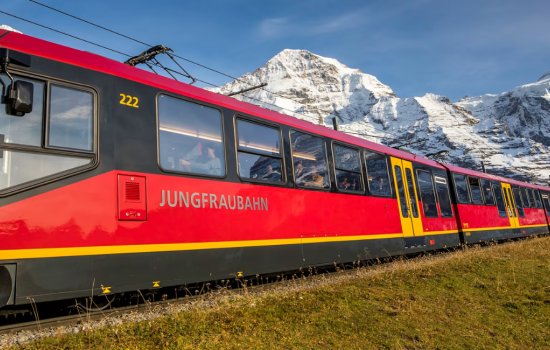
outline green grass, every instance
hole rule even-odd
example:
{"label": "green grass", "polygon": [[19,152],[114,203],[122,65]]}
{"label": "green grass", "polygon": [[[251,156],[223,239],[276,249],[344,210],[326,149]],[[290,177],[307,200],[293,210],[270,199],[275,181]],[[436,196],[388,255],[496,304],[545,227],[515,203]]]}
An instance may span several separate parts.
{"label": "green grass", "polygon": [[225,296],[197,303],[192,309],[155,319],[71,335],[60,335],[24,345],[25,349],[272,349],[550,349],[550,237],[546,237],[482,248],[474,248],[442,255],[395,262],[354,271],[350,273],[319,276],[312,281],[297,281],[289,283],[286,288],[279,288],[260,295],[243,293],[239,297]]}

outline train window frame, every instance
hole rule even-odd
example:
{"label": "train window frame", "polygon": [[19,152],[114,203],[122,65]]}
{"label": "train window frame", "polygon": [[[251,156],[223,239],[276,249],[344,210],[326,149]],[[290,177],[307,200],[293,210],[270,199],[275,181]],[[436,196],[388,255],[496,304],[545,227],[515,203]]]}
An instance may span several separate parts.
{"label": "train window frame", "polygon": [[[333,167],[335,178],[335,182],[337,191],[344,193],[359,194],[364,194],[365,190],[363,179],[363,167],[361,157],[361,149],[340,142],[332,141],[331,143],[332,153]],[[342,167],[338,167],[337,154],[334,147],[339,147],[348,149],[356,152],[358,164],[358,170],[354,170],[346,169]],[[339,177],[338,172],[342,172],[351,173],[352,175],[356,175],[359,182],[359,189],[355,190],[343,189],[340,186],[340,182],[338,178]]]}
{"label": "train window frame", "polygon": [[[450,195],[450,191],[447,179],[446,177],[439,176],[434,174],[434,184],[439,206],[440,213],[442,218],[450,218],[454,217],[453,207]],[[444,188],[440,186],[438,187],[438,184],[444,186],[446,194],[445,203],[445,213],[443,210],[442,204],[443,202],[440,196],[440,192],[438,188]],[[448,208],[450,211],[450,215],[446,213]]]}
{"label": "train window frame", "polygon": [[[240,179],[246,182],[279,185],[283,185],[287,182],[286,175],[286,168],[283,143],[284,142],[282,129],[280,125],[276,124],[261,122],[246,116],[238,114],[233,118],[235,138],[235,148],[237,164],[237,173]],[[255,125],[261,127],[276,129],[279,143],[278,151],[277,155],[264,151],[256,150],[258,151],[252,151],[253,147],[245,147],[240,145],[240,141],[239,122],[247,123],[251,125]],[[242,176],[239,157],[241,153],[249,155],[254,155],[267,158],[278,159],[280,163],[280,181],[274,181],[267,179]]]}
{"label": "train window frame", "polygon": [[[457,201],[460,204],[471,204],[472,202],[468,184],[467,180],[468,176],[466,174],[458,173],[452,173],[453,177],[453,183]],[[464,188],[463,193],[467,194],[468,200],[466,201],[461,199],[461,192],[459,192],[457,177],[461,177],[463,178],[461,182],[465,183],[464,184]]]}
{"label": "train window frame", "polygon": [[496,204],[496,200],[494,196],[494,192],[489,179],[484,178],[480,178],[480,184],[483,195],[485,201],[485,205],[491,206],[495,206]]}
{"label": "train window frame", "polygon": [[[0,197],[5,197],[13,194],[85,172],[97,167],[99,163],[98,146],[98,132],[99,94],[93,86],[77,82],[58,79],[17,69],[11,69],[12,77],[16,80],[23,80],[35,82],[41,84],[41,97],[34,95],[34,111],[40,105],[40,116],[38,132],[39,142],[31,143],[6,142],[1,138],[0,143],[0,156],[13,157],[17,155],[27,157],[37,157],[31,161],[35,169],[38,167],[42,169],[42,173],[30,172],[33,176],[14,184],[0,188]],[[47,127],[50,108],[52,103],[50,92],[52,85],[67,87],[75,90],[84,91],[91,94],[91,149],[85,150],[76,148],[54,147],[49,146],[47,140],[49,131]],[[30,116],[26,114],[22,116],[9,116],[23,121]],[[43,167],[37,164],[42,161],[46,162]],[[48,163],[53,170],[46,171]],[[2,74],[1,79],[9,79],[6,75]]]}
{"label": "train window frame", "polygon": [[[493,188],[493,192],[495,196],[496,203],[496,207],[500,217],[508,217],[507,212],[505,198],[505,194],[502,188],[502,186],[501,182],[497,181],[491,181],[491,185]],[[496,194],[498,193],[499,195]]]}
{"label": "train window frame", "polygon": [[[156,122],[157,144],[157,164],[160,170],[167,173],[181,174],[181,175],[222,179],[228,177],[227,153],[227,149],[225,137],[225,121],[223,109],[218,106],[205,103],[201,101],[188,98],[180,95],[174,94],[165,91],[161,91],[156,94],[155,100],[156,102]],[[163,166],[161,160],[162,145],[161,141],[160,98],[164,96],[180,101],[211,109],[216,111],[219,113],[220,121],[220,134],[219,132],[221,147],[220,155],[222,155],[224,159],[220,159],[222,173],[221,175],[202,173],[204,172],[195,172],[176,169],[174,164],[174,168],[170,169]],[[206,141],[212,140],[203,135]],[[185,136],[193,137],[193,135],[188,135],[189,133]],[[189,152],[193,152],[192,148]]]}
{"label": "train window frame", "polygon": [[[422,210],[425,217],[430,218],[438,218],[440,215],[437,203],[437,196],[435,192],[435,189],[433,175],[431,171],[423,169],[416,169],[416,180],[420,196],[420,199],[422,203]],[[431,193],[433,197],[433,206],[435,210],[435,214],[434,215],[433,210],[428,207],[429,213],[426,209],[426,203],[428,206],[432,204],[427,202],[425,199],[423,188],[421,184],[421,173],[427,174],[429,177]]]}
{"label": "train window frame", "polygon": [[[298,188],[310,190],[323,191],[327,192],[331,190],[331,178],[329,168],[328,154],[327,147],[327,141],[325,137],[319,135],[304,131],[299,129],[292,128],[289,129],[290,151],[292,162],[292,180],[295,186]],[[317,159],[310,159],[304,156],[297,156],[297,154],[302,153],[294,150],[294,142],[293,133],[297,133],[318,139],[322,142],[322,152],[324,152],[325,174],[323,178],[323,186],[319,186],[313,185],[314,181],[306,181],[302,184],[297,182],[296,175],[296,163],[298,162],[302,163],[303,159],[310,160],[317,162]],[[296,160],[296,158],[301,159],[302,160]],[[312,167],[316,167],[319,165],[315,165]],[[312,184],[309,186],[306,184]]]}
{"label": "train window frame", "polygon": [[[467,183],[470,194],[471,203],[473,204],[482,205],[484,204],[483,192],[481,186],[480,178],[475,176],[467,176]],[[478,192],[474,192],[472,184],[473,182],[477,182],[476,186],[478,190]],[[476,196],[474,198],[474,193],[476,193]],[[480,193],[478,197],[477,193]]]}
{"label": "train window frame", "polygon": [[[366,180],[366,186],[365,186],[368,190],[368,195],[390,198],[393,197],[393,191],[392,172],[393,170],[386,154],[379,152],[374,151],[370,149],[362,149],[362,155],[364,160],[364,164]],[[377,191],[373,191],[371,184],[373,180],[369,180],[370,174],[368,164],[367,153],[379,156],[384,159],[386,166],[385,165],[387,186],[388,191],[384,193]]]}

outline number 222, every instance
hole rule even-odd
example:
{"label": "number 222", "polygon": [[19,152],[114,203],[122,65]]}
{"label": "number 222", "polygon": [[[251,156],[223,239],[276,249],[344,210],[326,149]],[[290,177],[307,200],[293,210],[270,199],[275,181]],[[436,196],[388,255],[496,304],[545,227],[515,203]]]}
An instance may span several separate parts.
{"label": "number 222", "polygon": [[135,108],[139,108],[139,98],[121,93],[118,95],[121,97],[119,103],[123,105]]}

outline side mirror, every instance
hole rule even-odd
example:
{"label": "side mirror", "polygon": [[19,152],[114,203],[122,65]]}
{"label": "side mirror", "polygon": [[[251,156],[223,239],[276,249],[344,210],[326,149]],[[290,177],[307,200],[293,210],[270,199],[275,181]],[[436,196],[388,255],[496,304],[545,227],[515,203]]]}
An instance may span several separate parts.
{"label": "side mirror", "polygon": [[27,113],[32,112],[33,100],[33,84],[29,82],[19,80],[12,83],[12,84],[8,89],[7,104],[8,114],[19,116],[23,116]]}

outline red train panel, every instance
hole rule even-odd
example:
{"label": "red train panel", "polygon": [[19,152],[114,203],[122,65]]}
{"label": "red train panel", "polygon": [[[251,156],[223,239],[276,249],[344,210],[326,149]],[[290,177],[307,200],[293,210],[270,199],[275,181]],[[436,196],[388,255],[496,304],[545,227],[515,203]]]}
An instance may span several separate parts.
{"label": "red train panel", "polygon": [[[0,212],[0,229],[2,233],[2,249],[6,255],[6,250],[137,245],[154,244],[233,242],[265,240],[297,240],[316,237],[320,239],[334,237],[374,235],[399,235],[401,231],[395,199],[347,195],[336,195],[319,191],[296,190],[269,186],[245,185],[207,180],[145,174],[131,174],[147,178],[147,197],[148,217],[146,221],[124,221],[118,219],[117,172],[112,172],[4,206]],[[45,208],[64,208],[52,212]],[[12,251],[9,255],[15,258],[18,254]]]}

